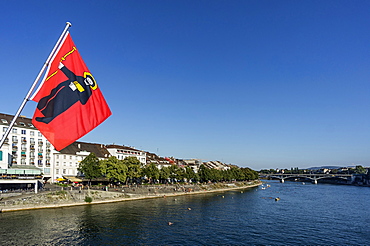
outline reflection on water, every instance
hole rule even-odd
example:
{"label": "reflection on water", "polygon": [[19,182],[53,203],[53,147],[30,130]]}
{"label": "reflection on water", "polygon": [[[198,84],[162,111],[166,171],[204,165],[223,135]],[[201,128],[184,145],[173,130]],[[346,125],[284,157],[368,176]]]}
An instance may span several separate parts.
{"label": "reflection on water", "polygon": [[[363,187],[324,185],[301,185],[297,183],[287,182],[283,184],[271,181],[271,187],[264,190],[257,188],[242,191],[235,191],[133,201],[96,205],[90,205],[56,209],[50,209],[14,212],[0,214],[1,225],[0,230],[0,245],[152,245],[234,245],[257,244],[283,245],[310,244],[370,244],[370,237],[368,233],[370,217],[366,206],[370,201],[370,189]],[[281,197],[280,201],[275,202],[274,197]]]}

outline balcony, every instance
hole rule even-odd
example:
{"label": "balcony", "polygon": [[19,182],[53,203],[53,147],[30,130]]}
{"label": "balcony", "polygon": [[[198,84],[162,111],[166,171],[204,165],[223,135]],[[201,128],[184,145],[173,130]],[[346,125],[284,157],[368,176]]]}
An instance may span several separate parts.
{"label": "balcony", "polygon": [[41,142],[40,140],[38,143],[39,146],[42,146],[43,144],[42,140]]}

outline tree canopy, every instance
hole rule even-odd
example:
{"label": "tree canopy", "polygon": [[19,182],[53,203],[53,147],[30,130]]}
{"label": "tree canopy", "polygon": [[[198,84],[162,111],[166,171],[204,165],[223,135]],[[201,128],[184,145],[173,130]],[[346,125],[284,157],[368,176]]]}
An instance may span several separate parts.
{"label": "tree canopy", "polygon": [[[150,183],[156,182],[159,180],[165,183],[169,181],[172,182],[180,182],[184,181],[191,182],[195,182],[199,181],[204,182],[241,181],[258,179],[258,173],[250,168],[239,168],[234,166],[226,170],[221,170],[209,168],[202,164],[199,168],[197,173],[189,166],[183,167],[173,164],[171,166],[159,168],[153,163],[145,166],[135,157],[127,157],[123,160],[120,160],[115,157],[110,157],[104,160],[99,160],[94,153],[90,153],[79,165],[78,170],[84,174],[87,179],[91,180],[96,178],[105,177],[112,183],[118,183],[141,182],[144,178]],[[360,167],[358,167],[358,172],[362,171]]]}
{"label": "tree canopy", "polygon": [[122,182],[122,183],[126,182],[127,178],[127,174],[128,168],[126,165],[124,165],[122,160],[119,160],[115,157],[110,157],[108,158],[110,159],[101,161],[102,170],[105,170],[105,175],[110,181],[115,182]]}
{"label": "tree canopy", "polygon": [[98,178],[102,176],[101,167],[99,159],[96,157],[95,153],[90,153],[85,159],[80,162],[78,169],[78,171],[82,172],[85,176],[85,177],[91,181],[93,179]]}

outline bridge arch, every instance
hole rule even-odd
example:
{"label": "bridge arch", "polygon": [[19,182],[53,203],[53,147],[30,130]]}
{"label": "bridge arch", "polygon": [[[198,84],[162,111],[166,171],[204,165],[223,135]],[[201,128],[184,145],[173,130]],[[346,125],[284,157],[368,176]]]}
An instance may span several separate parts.
{"label": "bridge arch", "polygon": [[345,174],[264,174],[259,176],[262,178],[277,179],[281,181],[282,183],[286,180],[295,179],[301,179],[310,180],[314,183],[317,184],[318,180],[325,180],[323,179],[330,180],[338,180],[343,182],[345,181],[347,182],[351,180],[352,176],[353,175]]}

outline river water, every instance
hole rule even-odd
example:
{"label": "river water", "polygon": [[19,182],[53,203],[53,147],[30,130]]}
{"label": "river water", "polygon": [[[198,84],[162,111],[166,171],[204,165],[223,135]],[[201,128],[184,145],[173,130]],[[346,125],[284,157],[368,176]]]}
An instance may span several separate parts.
{"label": "river water", "polygon": [[[351,186],[289,182],[281,183],[269,180],[263,187],[271,186],[265,189],[261,187],[235,191],[141,200],[97,205],[90,205],[64,208],[11,212],[0,214],[0,245],[370,245],[370,188]],[[279,197],[279,201],[274,200]]]}

